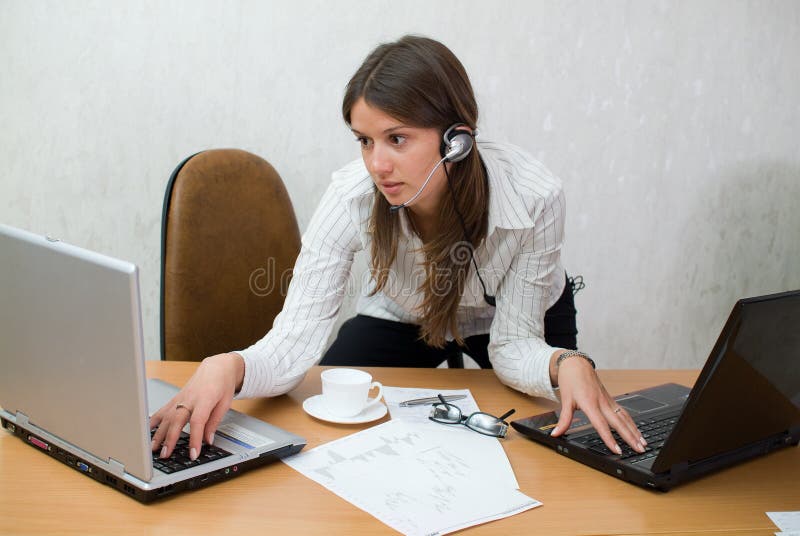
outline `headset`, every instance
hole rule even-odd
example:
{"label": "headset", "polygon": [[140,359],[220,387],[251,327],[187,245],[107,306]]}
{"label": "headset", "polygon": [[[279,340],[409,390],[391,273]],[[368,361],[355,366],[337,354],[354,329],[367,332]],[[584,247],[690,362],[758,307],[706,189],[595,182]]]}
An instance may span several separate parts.
{"label": "headset", "polygon": [[473,130],[463,123],[456,123],[451,126],[444,132],[442,142],[440,148],[440,154],[446,161],[453,162],[458,162],[466,158],[471,151],[474,145],[474,138],[477,134],[477,130]]}
{"label": "headset", "polygon": [[471,151],[474,145],[474,137],[478,131],[468,130],[463,130],[463,128],[469,128],[465,123],[457,123],[452,125],[444,132],[440,148],[440,155],[442,157],[432,169],[420,188],[412,197],[405,202],[399,205],[390,205],[390,212],[395,213],[413,203],[422,193],[427,186],[433,175],[440,165],[445,162],[458,162],[466,158]]}
{"label": "headset", "polygon": [[[470,153],[474,145],[474,138],[478,131],[463,123],[455,123],[445,130],[440,147],[441,158],[433,168],[420,188],[410,199],[399,205],[390,205],[390,213],[396,213],[413,203],[422,193],[427,186],[431,178],[440,165],[445,162],[458,162],[464,160]],[[460,212],[450,180],[449,174],[446,167],[444,167],[449,189],[453,198],[454,207],[464,234],[464,240],[469,246],[470,259],[483,289],[483,297],[485,302],[492,307],[496,307],[496,298],[488,294],[485,283],[480,275],[471,242],[468,237],[463,217]]]}

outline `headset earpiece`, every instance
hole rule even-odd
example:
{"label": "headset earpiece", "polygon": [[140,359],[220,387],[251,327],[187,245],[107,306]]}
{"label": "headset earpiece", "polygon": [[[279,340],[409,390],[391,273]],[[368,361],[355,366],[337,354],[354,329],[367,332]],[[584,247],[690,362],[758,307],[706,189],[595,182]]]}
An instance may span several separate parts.
{"label": "headset earpiece", "polygon": [[422,193],[436,170],[445,162],[457,162],[463,160],[470,152],[474,145],[474,138],[475,132],[465,124],[461,123],[456,123],[451,126],[444,132],[442,142],[440,148],[441,160],[433,167],[422,185],[410,199],[399,205],[394,205],[390,206],[390,211],[394,213],[412,204]]}
{"label": "headset earpiece", "polygon": [[469,127],[462,123],[458,123],[449,127],[443,135],[443,139],[440,151],[442,158],[449,162],[457,162],[463,160],[470,152],[474,144],[474,139],[470,130],[459,129],[459,127]]}

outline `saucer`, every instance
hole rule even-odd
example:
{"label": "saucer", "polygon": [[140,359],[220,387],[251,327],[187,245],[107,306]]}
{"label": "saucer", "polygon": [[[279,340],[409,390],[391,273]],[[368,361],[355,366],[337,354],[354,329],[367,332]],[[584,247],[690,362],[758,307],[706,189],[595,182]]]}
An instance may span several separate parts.
{"label": "saucer", "polygon": [[330,422],[342,424],[354,424],[370,422],[378,419],[384,416],[387,412],[387,408],[382,402],[371,406],[357,415],[349,417],[343,417],[331,414],[324,405],[323,395],[319,394],[307,398],[303,403],[303,409],[310,415],[318,419]]}

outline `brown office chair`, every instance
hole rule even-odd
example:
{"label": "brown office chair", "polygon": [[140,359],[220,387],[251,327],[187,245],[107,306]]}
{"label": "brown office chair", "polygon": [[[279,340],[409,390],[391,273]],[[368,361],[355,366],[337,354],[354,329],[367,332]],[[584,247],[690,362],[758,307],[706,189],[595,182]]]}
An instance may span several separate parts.
{"label": "brown office chair", "polygon": [[162,223],[161,311],[161,359],[198,361],[210,355],[244,348],[266,335],[283,304],[289,278],[300,248],[300,233],[291,202],[281,178],[270,164],[256,155],[237,149],[220,149],[200,152],[181,162],[170,177],[164,200]]}

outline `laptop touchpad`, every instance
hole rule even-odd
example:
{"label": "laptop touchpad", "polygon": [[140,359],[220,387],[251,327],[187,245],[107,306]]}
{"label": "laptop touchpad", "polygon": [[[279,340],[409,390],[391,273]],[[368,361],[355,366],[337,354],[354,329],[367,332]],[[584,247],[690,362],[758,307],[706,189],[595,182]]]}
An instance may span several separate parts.
{"label": "laptop touchpad", "polygon": [[618,399],[617,403],[629,411],[635,413],[644,413],[665,407],[665,404],[640,395],[634,395],[634,396]]}

